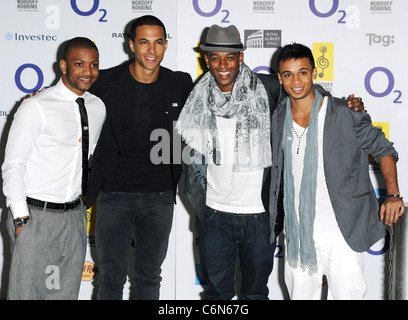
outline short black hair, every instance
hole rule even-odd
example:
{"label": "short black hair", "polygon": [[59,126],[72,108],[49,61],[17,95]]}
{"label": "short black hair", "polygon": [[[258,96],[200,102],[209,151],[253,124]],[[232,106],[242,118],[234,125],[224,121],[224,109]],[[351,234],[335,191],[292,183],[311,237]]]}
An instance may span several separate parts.
{"label": "short black hair", "polygon": [[99,53],[98,49],[94,42],[87,38],[83,37],[76,37],[74,38],[73,38],[67,42],[64,48],[63,57],[64,60],[67,60],[71,50],[75,48],[93,49]]}
{"label": "short black hair", "polygon": [[308,58],[313,70],[315,67],[315,63],[314,58],[312,52],[309,47],[306,46],[302,44],[297,43],[293,43],[285,46],[281,49],[278,55],[278,68],[279,70],[280,63],[291,59],[295,59],[296,60],[302,58]]}
{"label": "short black hair", "polygon": [[167,37],[166,29],[162,21],[158,18],[154,16],[150,15],[144,15],[134,20],[134,21],[131,26],[130,33],[130,34],[132,41],[134,41],[136,36],[136,28],[140,26],[147,25],[154,26],[158,26],[162,27],[164,33],[164,37],[165,41]]}

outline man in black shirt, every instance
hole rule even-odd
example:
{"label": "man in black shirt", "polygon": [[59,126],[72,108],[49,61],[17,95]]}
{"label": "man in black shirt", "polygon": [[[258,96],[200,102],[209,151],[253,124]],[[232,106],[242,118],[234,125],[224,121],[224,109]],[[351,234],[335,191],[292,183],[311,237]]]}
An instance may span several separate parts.
{"label": "man in black shirt", "polygon": [[169,141],[173,141],[173,123],[177,118],[192,87],[192,80],[189,74],[182,72],[175,72],[160,66],[167,46],[165,25],[154,16],[144,16],[135,20],[131,28],[130,48],[136,56],[128,62],[100,72],[99,80],[95,83],[92,92],[97,95],[105,102],[107,109],[107,116],[93,160],[87,199],[88,209],[97,200],[97,214],[95,234],[96,250],[99,266],[99,284],[98,299],[122,299],[123,287],[127,279],[130,245],[134,241],[134,299],[159,299],[161,266],[166,256],[169,236],[171,230],[177,183],[181,175],[181,163],[172,163],[173,146],[169,145],[170,155],[170,163],[155,164],[151,157],[151,150],[158,141],[152,141],[151,134],[156,130],[164,130],[169,133]]}

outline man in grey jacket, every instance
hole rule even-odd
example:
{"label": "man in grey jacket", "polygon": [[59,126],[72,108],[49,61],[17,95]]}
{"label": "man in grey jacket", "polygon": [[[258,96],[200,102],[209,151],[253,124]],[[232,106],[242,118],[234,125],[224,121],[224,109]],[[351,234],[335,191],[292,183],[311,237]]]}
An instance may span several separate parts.
{"label": "man in grey jacket", "polygon": [[[279,194],[283,191],[285,219],[284,233],[287,256],[285,267],[285,281],[292,299],[320,299],[321,293],[322,275],[326,275],[329,285],[329,298],[340,299],[362,299],[366,290],[366,284],[364,278],[362,253],[385,236],[385,225],[395,223],[404,212],[405,208],[398,189],[396,163],[398,155],[391,142],[386,139],[383,132],[372,125],[370,117],[367,113],[356,112],[347,107],[347,101],[333,97],[319,86],[313,85],[313,79],[316,75],[313,56],[309,48],[299,44],[292,44],[284,47],[278,56],[279,80],[288,95],[281,96],[279,104],[272,117],[271,127],[272,133],[272,156],[273,162],[270,209],[272,215],[277,209],[277,201]],[[387,196],[380,210],[377,198],[369,177],[368,153],[372,155],[379,163],[386,182]]]}

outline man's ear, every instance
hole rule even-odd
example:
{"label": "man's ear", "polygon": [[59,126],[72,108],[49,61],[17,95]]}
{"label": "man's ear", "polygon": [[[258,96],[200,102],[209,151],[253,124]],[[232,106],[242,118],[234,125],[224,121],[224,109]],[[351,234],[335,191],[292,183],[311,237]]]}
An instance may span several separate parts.
{"label": "man's ear", "polygon": [[207,66],[208,68],[209,66],[209,59],[207,54],[205,52],[204,56],[204,60]]}
{"label": "man's ear", "polygon": [[60,69],[64,75],[66,73],[67,65],[66,61],[63,59],[61,60],[60,61]]}
{"label": "man's ear", "polygon": [[278,75],[279,83],[282,84],[282,81],[280,73],[278,73]]}
{"label": "man's ear", "polygon": [[129,46],[132,52],[135,52],[134,44],[133,40],[130,39],[129,42]]}

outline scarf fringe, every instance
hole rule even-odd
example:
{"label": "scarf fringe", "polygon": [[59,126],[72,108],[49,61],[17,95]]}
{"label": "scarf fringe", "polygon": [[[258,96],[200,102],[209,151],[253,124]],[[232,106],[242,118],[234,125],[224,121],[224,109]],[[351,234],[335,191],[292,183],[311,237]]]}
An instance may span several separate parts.
{"label": "scarf fringe", "polygon": [[[315,91],[315,97],[312,108],[306,137],[307,141],[304,159],[304,166],[299,195],[299,208],[296,210],[294,202],[294,196],[295,192],[294,183],[294,179],[292,171],[292,143],[293,139],[292,128],[293,119],[290,102],[288,97],[286,108],[286,117],[283,132],[284,170],[284,201],[285,223],[285,231],[287,247],[287,257],[289,265],[298,266],[302,268],[308,268],[311,273],[317,271],[317,263],[315,245],[313,238],[316,196],[317,174],[317,161],[318,151],[317,140],[318,112],[323,97],[319,92]],[[297,215],[297,211],[299,212],[299,221]]]}

